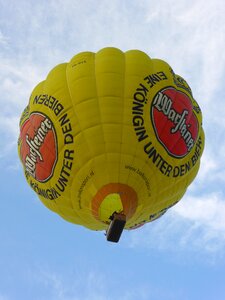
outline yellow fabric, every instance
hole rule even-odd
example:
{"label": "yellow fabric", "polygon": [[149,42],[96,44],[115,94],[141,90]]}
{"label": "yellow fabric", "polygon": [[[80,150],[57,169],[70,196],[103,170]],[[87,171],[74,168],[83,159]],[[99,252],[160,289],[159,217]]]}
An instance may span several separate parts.
{"label": "yellow fabric", "polygon": [[[137,50],[123,52],[115,48],[105,48],[96,53],[85,52],[75,55],[70,62],[58,65],[49,73],[46,79],[35,87],[31,95],[29,103],[21,117],[20,126],[21,131],[18,143],[18,149],[28,184],[38,195],[43,204],[68,221],[96,230],[102,230],[108,227],[109,218],[113,212],[123,210],[123,205],[128,207],[123,211],[131,210],[126,225],[127,230],[155,219],[180,200],[198,172],[200,161],[204,146],[204,136],[201,111],[193,96],[190,88],[184,79],[174,73],[170,66],[162,60],[152,59],[146,54]],[[123,195],[123,203],[119,196],[129,190],[129,198]]]}
{"label": "yellow fabric", "polygon": [[102,221],[108,222],[109,217],[112,213],[114,211],[121,212],[123,211],[123,207],[121,202],[120,195],[117,193],[112,193],[105,197],[104,200],[99,207],[99,216]]}

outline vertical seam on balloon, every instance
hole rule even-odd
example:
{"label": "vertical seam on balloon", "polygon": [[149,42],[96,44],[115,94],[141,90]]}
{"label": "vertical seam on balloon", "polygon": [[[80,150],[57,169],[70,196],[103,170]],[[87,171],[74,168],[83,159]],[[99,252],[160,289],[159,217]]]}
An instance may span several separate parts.
{"label": "vertical seam on balloon", "polygon": [[[122,150],[122,146],[124,131],[124,129],[126,125],[124,121],[125,115],[125,108],[127,103],[126,102],[125,96],[126,86],[126,69],[127,71],[126,64],[126,55],[127,54],[123,53],[124,59],[124,73],[123,92],[123,110],[122,127],[121,143],[120,156],[120,170],[122,166],[122,154],[123,156]],[[128,178],[129,180],[130,171],[129,174],[126,179],[126,185],[128,182]],[[129,213],[132,208],[130,206]],[[137,207],[138,205],[138,198],[137,200]],[[132,214],[131,218],[133,216]],[[135,212],[134,213],[135,215]]]}
{"label": "vertical seam on balloon", "polygon": [[[148,62],[149,62],[148,66],[149,66],[151,62],[151,72],[154,73],[154,63],[153,59],[151,59],[148,55]],[[149,203],[149,201],[144,202],[142,199],[141,204],[144,208],[146,208],[150,206],[152,206],[153,202]],[[147,116],[147,118],[151,117],[149,115],[150,111],[146,109],[143,117],[146,118]],[[137,153],[139,145],[137,144],[135,151],[134,158],[133,162],[135,159],[135,157],[139,157],[137,155]],[[149,162],[148,164],[148,159],[144,159],[146,160],[143,160],[144,165],[146,165],[150,167]],[[140,185],[142,189],[143,184],[140,184]],[[137,216],[136,219],[137,219],[141,216]],[[151,198],[148,199],[151,199],[153,201],[155,200]],[[154,171],[150,171],[153,173],[154,173]],[[143,197],[142,198],[143,200]]]}
{"label": "vertical seam on balloon", "polygon": [[[74,115],[78,116],[77,115],[74,102],[73,101],[70,89],[68,82],[68,69],[69,63],[67,63],[66,70],[66,83],[70,98],[73,109]],[[70,201],[73,208],[73,210],[75,210],[79,218],[82,224],[82,219],[86,225],[87,223],[83,216],[84,212],[83,210],[85,209],[76,210],[75,209],[74,205],[73,204],[72,198],[72,194],[70,190]],[[74,181],[76,177],[74,178],[73,178],[72,182]],[[79,119],[77,116],[77,118],[79,124]],[[82,168],[81,164],[79,170]],[[83,133],[83,137],[85,138],[85,136]],[[87,145],[89,145],[88,143],[87,141]],[[81,129],[81,126],[80,127]]]}
{"label": "vertical seam on balloon", "polygon": [[[146,202],[145,206],[146,208],[151,207],[151,209],[154,208],[155,204],[158,201],[155,198],[151,197],[151,202]],[[146,110],[146,114],[147,118],[151,119],[150,122],[151,125],[152,123],[152,114],[151,110],[153,98],[152,99],[152,94],[151,96],[151,103],[149,105],[149,111]],[[151,72],[154,73],[157,68],[157,60],[153,59],[151,59],[152,64],[152,68]],[[153,184],[152,182],[152,186],[154,186],[154,187],[158,185],[158,179],[156,175],[156,180],[155,178],[153,182],[156,184]],[[157,171],[153,169],[156,166],[153,166],[152,174],[153,172],[153,174]],[[153,129],[153,133],[156,134],[154,126],[152,124]],[[160,186],[160,189],[157,190],[162,191],[164,187]],[[147,160],[147,164],[150,168],[150,166]],[[149,222],[149,220],[146,221]]]}
{"label": "vertical seam on balloon", "polygon": [[[66,85],[67,89],[71,104],[72,104],[73,114],[77,116],[75,108],[71,94],[70,89],[68,82],[68,70],[69,62],[67,62],[65,70],[65,77]],[[70,187],[69,192],[69,201],[72,209],[75,213],[76,217],[79,221],[80,224],[82,221],[82,219],[79,213],[80,212],[76,210],[73,204],[72,197],[72,190]],[[71,186],[73,185],[74,177],[71,176]],[[79,120],[77,117],[78,122],[79,124]]]}
{"label": "vertical seam on balloon", "polygon": [[119,172],[118,181],[119,183],[123,183],[121,181],[120,173],[122,165],[122,154],[123,156],[122,149],[123,142],[124,126],[124,120],[125,104],[126,106],[125,99],[125,89],[126,67],[126,56],[124,52],[123,53],[123,60],[124,64],[123,69],[124,73],[123,74],[123,81],[124,79],[123,86],[123,100],[122,98],[123,104],[123,108],[121,124],[122,124],[121,136],[120,155]]}
{"label": "vertical seam on balloon", "polygon": [[[136,146],[132,154],[128,154],[132,157],[132,165],[133,165],[135,160],[137,156],[137,154],[136,156],[139,146],[137,142],[136,145]],[[126,185],[128,183],[130,176],[131,178],[133,174],[132,174],[131,170],[129,170],[126,181]],[[137,197],[137,205],[136,210],[134,214],[131,218],[132,219],[136,212],[138,208],[138,204],[139,200]],[[133,97],[132,99],[128,99],[131,100],[133,103]],[[136,189],[135,191],[137,192]],[[129,222],[131,221],[130,219]],[[128,222],[127,224],[129,224]]]}
{"label": "vertical seam on balloon", "polygon": [[[137,152],[139,147],[139,145],[140,144],[136,143],[136,146],[131,156],[132,156],[132,165],[133,165],[135,160],[137,156]],[[132,178],[132,173],[130,169],[127,177],[127,183],[131,175]],[[133,103],[133,98],[131,100]],[[137,76],[140,77],[140,75]],[[139,59],[140,61],[140,58]]]}
{"label": "vertical seam on balloon", "polygon": [[[74,104],[71,93],[70,88],[68,82],[68,69],[69,63],[67,63],[65,71],[66,83],[67,88],[69,95],[73,110],[74,115],[76,115],[77,116]],[[75,208],[73,204],[72,197],[72,193],[70,189],[70,202],[73,209],[74,211],[75,209]],[[78,217],[80,220],[81,221],[82,219],[78,211],[76,211],[76,213]],[[72,186],[73,184],[73,180],[74,182],[75,178],[72,178],[71,183]],[[78,116],[77,118],[78,122],[79,122]]]}
{"label": "vertical seam on balloon", "polygon": [[[108,162],[108,156],[107,158],[106,148],[105,137],[103,125],[101,111],[99,100],[99,94],[97,81],[96,64],[96,56],[95,54],[94,67],[94,74],[95,84],[96,96],[97,104],[99,115],[99,119],[101,126],[100,126],[102,133],[103,142],[104,148],[104,153],[105,161]],[[92,183],[97,191],[99,190],[99,189],[93,181],[92,182]],[[92,213],[92,210],[91,213],[93,217],[94,217]],[[107,168],[108,170],[108,167]]]}
{"label": "vertical seam on balloon", "polygon": [[[125,108],[127,103],[124,101],[126,101],[125,97],[125,93],[126,89],[125,90],[126,80],[126,73],[127,67],[126,65],[127,61],[127,57],[125,52],[124,54],[124,80],[123,87],[124,85],[123,98],[123,111],[122,128],[121,144],[120,157],[121,157],[120,162],[120,169],[122,166],[122,150],[124,131],[125,126],[127,126],[124,121],[125,113]],[[129,171],[125,181],[128,186],[130,186],[127,184],[131,173],[131,171]],[[129,211],[129,213],[132,208],[130,206]],[[137,201],[137,207],[138,205],[138,199]],[[130,153],[129,156],[132,156]],[[132,214],[131,219],[133,216]],[[134,156],[133,159],[134,161]]]}
{"label": "vertical seam on balloon", "polygon": [[[128,174],[126,180],[126,184],[127,184],[131,173],[130,169],[128,173],[127,171]],[[129,157],[130,155],[132,157],[132,161],[134,161],[134,155],[129,153]],[[127,56],[126,58],[127,53],[123,54],[125,55],[125,61],[127,65]],[[122,148],[122,143],[121,146]],[[127,71],[127,68],[126,69]]]}

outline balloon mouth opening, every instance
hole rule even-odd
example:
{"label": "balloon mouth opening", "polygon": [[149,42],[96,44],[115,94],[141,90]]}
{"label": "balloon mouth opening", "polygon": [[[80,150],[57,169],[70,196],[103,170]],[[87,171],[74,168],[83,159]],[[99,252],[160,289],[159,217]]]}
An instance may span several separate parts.
{"label": "balloon mouth opening", "polygon": [[129,219],[134,215],[137,207],[137,195],[134,189],[129,186],[125,184],[117,183],[110,183],[106,185],[99,189],[99,190],[94,197],[92,201],[92,213],[95,218],[96,219],[106,224],[109,224],[113,215],[116,213],[125,215],[127,221]]}

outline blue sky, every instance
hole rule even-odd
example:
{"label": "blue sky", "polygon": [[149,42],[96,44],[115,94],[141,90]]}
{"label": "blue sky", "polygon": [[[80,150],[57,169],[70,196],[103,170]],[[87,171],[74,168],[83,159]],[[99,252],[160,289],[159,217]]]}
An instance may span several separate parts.
{"label": "blue sky", "polygon": [[[90,300],[110,300],[114,299],[129,300],[174,300],[178,299],[189,300],[225,300],[225,123],[224,119],[225,111],[224,99],[225,57],[224,53],[225,41],[225,4],[223,0],[206,1],[202,0],[159,1],[145,0],[104,0],[9,1],[0,0],[0,181],[1,189],[0,212],[0,300]],[[21,112],[26,105],[33,87],[45,77],[51,68],[57,64],[69,60],[76,53],[87,50],[96,51],[106,46],[115,46],[124,51],[131,49],[139,49],[154,57],[166,60],[176,72],[185,78],[192,88],[195,97],[203,111],[203,124],[206,135],[206,146],[198,176],[181,202],[169,211],[164,217],[137,230],[124,233],[119,244],[106,243],[103,232],[93,232],[66,222],[45,208],[26,184],[17,154],[18,123]]]}

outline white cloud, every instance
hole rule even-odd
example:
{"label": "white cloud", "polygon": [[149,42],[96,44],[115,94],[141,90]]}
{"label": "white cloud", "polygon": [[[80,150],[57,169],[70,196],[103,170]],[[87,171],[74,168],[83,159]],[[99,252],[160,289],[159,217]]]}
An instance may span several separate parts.
{"label": "white cloud", "polygon": [[225,205],[224,196],[219,193],[212,193],[214,194],[209,194],[198,196],[187,196],[184,201],[182,201],[175,206],[174,205],[173,211],[182,217],[205,228],[214,232],[218,231],[225,242]]}
{"label": "white cloud", "polygon": [[0,31],[0,43],[3,47],[8,45],[8,40],[3,34],[1,30]]}
{"label": "white cloud", "polygon": [[[45,265],[33,265],[27,273],[27,282],[28,286],[32,287],[32,294],[38,299],[61,300],[112,300],[116,299],[127,300],[146,300],[153,299],[168,300],[179,299],[179,290],[171,291],[166,285],[162,285],[147,278],[140,280],[139,276],[132,271],[128,274],[124,270],[123,264],[119,260],[117,266],[112,266],[112,262],[108,262],[105,268],[93,267],[93,262],[87,259],[86,262],[80,263],[77,261],[71,261],[71,266],[66,268],[66,273],[64,273],[63,268],[51,268]],[[135,284],[129,283],[138,276],[138,280],[135,280]],[[115,261],[115,256],[111,258]],[[133,269],[134,266],[131,266],[131,271]]]}
{"label": "white cloud", "polygon": [[204,194],[192,196],[188,194],[184,199],[167,212],[162,218],[146,225],[141,229],[136,232],[132,233],[128,239],[131,247],[139,248],[140,247],[157,249],[161,251],[169,251],[169,253],[189,253],[192,258],[199,258],[203,257],[210,262],[219,259],[224,256],[225,244],[225,205],[224,196],[220,193],[214,193],[210,194]]}
{"label": "white cloud", "polygon": [[9,114],[12,110],[12,107],[16,109],[17,114],[21,108],[28,102],[29,96],[31,92],[33,87],[41,80],[43,75],[38,64],[33,63],[24,61],[17,61],[16,57],[7,58],[3,57],[5,58],[0,59],[0,82],[1,96],[0,101],[4,112]]}
{"label": "white cloud", "polygon": [[223,102],[218,93],[224,92],[222,88],[225,71],[225,56],[221,53],[225,43],[225,25],[223,16],[225,12],[224,0],[217,0],[213,2],[201,0],[195,1],[182,1],[178,2],[174,0],[170,1],[161,0],[153,3],[146,1],[142,1],[142,4],[145,9],[146,19],[149,28],[155,29],[154,34],[149,36],[149,48],[158,56],[164,58],[171,64],[175,71],[186,79],[192,88],[194,96],[199,103],[203,111],[204,124],[208,126],[207,122],[212,122],[221,123],[225,112]]}
{"label": "white cloud", "polygon": [[[116,274],[114,267],[112,273],[110,270],[110,261],[109,264],[109,269],[105,270],[103,269],[99,271],[91,269],[89,265],[87,269],[83,264],[82,268],[69,274],[67,268],[67,274],[61,273],[43,266],[36,268],[33,267],[28,274],[28,283],[32,286],[37,298],[42,299],[40,290],[45,294],[43,299],[56,300],[112,300],[116,299],[127,300],[134,300],[138,299],[143,300],[148,300],[152,298],[157,299],[165,299],[169,300],[175,299],[174,296],[180,293],[178,291],[174,292],[167,289],[165,286],[163,290],[161,286],[155,285],[147,279],[141,282],[139,281],[134,285],[130,287],[129,280],[121,282],[120,265],[116,270]],[[37,294],[36,291],[37,286],[38,287]]]}
{"label": "white cloud", "polygon": [[187,197],[183,203],[177,205],[177,207],[174,207],[174,211],[177,215],[177,217],[180,217],[190,225],[190,228],[185,230],[181,239],[181,243],[186,247],[190,247],[191,245],[197,250],[204,254],[211,254],[214,258],[219,257],[223,254],[225,247],[225,203],[223,195],[218,193],[204,196]]}
{"label": "white cloud", "polygon": [[[54,271],[48,269],[42,268],[40,271],[36,270],[35,269],[36,273],[32,272],[32,275],[31,279],[34,285],[38,284],[42,286],[45,291],[45,295],[48,295],[48,299],[61,300],[80,300],[91,299],[95,300],[100,299],[98,300],[104,299],[101,294],[101,288],[102,284],[97,273],[90,272],[83,277],[81,273],[74,274],[73,279],[65,277]],[[96,287],[99,289],[98,293],[95,292]]]}
{"label": "white cloud", "polygon": [[40,73],[41,73],[40,69],[37,65],[27,64],[23,62],[17,62],[15,58],[7,59],[0,59],[0,92],[1,90],[0,99],[0,133],[1,137],[0,144],[0,157],[4,157],[12,154],[12,150],[16,147],[19,130],[19,121],[20,115],[27,104],[31,92],[33,88],[41,79]]}
{"label": "white cloud", "polygon": [[[19,120],[17,116],[13,116],[7,117],[8,116],[3,116],[0,121],[1,135],[4,136],[9,137],[9,139],[12,138],[12,143],[14,144],[15,141],[18,136],[19,130],[18,126],[19,122]],[[10,144],[4,146],[6,147],[6,148],[10,146]],[[3,150],[4,147],[1,147],[1,151]],[[1,141],[4,142],[5,145],[5,141]],[[0,151],[0,156],[1,154],[1,152]]]}
{"label": "white cloud", "polygon": [[53,299],[56,300],[90,300],[88,299],[97,300],[105,300],[107,296],[107,292],[106,288],[107,282],[106,278],[100,272],[91,270],[83,271],[85,270],[76,271],[69,275],[61,274],[54,270],[52,270],[47,267],[39,266],[39,268],[36,268],[30,271],[28,275],[30,283],[35,287],[37,286],[41,287],[41,290],[44,290],[45,300],[47,296],[49,300]]}
{"label": "white cloud", "polygon": [[199,194],[199,192],[203,193],[206,191],[212,193],[217,193],[223,191],[223,185],[225,181],[225,158],[223,150],[224,146],[222,141],[220,146],[218,141],[215,145],[206,145],[203,155],[201,159],[200,169],[194,182],[189,188],[192,192]]}

